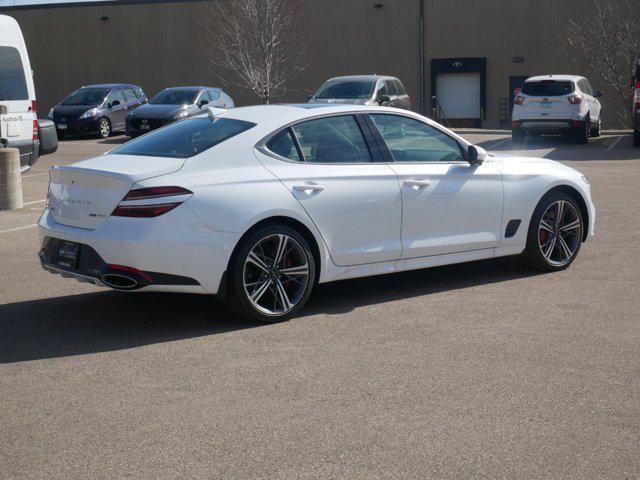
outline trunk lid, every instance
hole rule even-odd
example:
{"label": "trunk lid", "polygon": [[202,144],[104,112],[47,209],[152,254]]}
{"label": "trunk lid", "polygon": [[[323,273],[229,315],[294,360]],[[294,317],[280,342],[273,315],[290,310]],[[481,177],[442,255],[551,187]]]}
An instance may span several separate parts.
{"label": "trunk lid", "polygon": [[524,118],[541,119],[572,119],[576,106],[569,103],[568,96],[554,97],[532,96],[523,95],[524,99],[523,103],[520,108]]}
{"label": "trunk lid", "polygon": [[185,159],[179,158],[148,157],[128,155],[116,155],[112,154],[94,158],[68,166],[53,167],[50,172],[49,207],[53,220],[60,224],[92,230],[101,225],[110,215],[118,204],[135,183],[142,180],[175,172],[183,166]]}

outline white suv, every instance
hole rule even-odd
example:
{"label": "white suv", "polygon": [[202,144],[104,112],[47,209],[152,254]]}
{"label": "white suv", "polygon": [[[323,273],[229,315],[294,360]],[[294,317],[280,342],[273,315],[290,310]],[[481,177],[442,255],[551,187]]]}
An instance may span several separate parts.
{"label": "white suv", "polygon": [[574,135],[580,143],[588,143],[590,136],[599,137],[601,130],[601,105],[598,98],[602,96],[602,92],[593,90],[587,79],[579,76],[561,75],[548,75],[528,78],[524,84],[520,93],[515,97],[512,118],[512,137],[514,143],[522,143],[525,139],[526,135],[555,134],[561,133]]}

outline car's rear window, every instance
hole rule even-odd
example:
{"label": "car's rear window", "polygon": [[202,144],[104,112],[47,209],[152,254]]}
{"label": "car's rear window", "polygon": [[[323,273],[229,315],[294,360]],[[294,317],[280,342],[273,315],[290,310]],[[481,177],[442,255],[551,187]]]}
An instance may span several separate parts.
{"label": "car's rear window", "polygon": [[325,83],[316,94],[314,98],[321,99],[368,99],[372,97],[376,81],[371,81],[333,80]]}
{"label": "car's rear window", "polygon": [[0,49],[0,100],[28,100],[29,98],[23,65],[18,50],[12,47],[1,46]]}
{"label": "car's rear window", "polygon": [[542,96],[546,97],[567,95],[574,92],[575,88],[573,82],[569,81],[563,81],[543,80],[545,81],[525,82],[522,88],[522,93],[531,96]]}
{"label": "car's rear window", "polygon": [[182,158],[188,158],[196,155],[254,127],[256,124],[249,122],[233,119],[200,116],[177,122],[131,141],[113,150],[110,154]]}

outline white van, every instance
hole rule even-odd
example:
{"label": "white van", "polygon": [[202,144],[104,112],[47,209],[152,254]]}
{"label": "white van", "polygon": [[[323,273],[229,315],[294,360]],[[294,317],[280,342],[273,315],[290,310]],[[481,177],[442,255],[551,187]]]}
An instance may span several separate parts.
{"label": "white van", "polygon": [[22,171],[28,170],[37,161],[39,150],[38,127],[36,109],[36,99],[31,67],[22,32],[16,20],[6,15],[0,15],[0,141],[7,146],[19,149]]}

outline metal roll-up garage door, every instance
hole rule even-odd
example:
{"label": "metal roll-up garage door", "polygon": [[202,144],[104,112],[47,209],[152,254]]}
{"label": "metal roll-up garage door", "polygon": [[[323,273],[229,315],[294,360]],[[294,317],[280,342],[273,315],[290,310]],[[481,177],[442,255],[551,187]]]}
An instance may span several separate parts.
{"label": "metal roll-up garage door", "polygon": [[447,119],[481,119],[481,80],[480,73],[443,73],[437,75],[437,100],[443,112]]}

